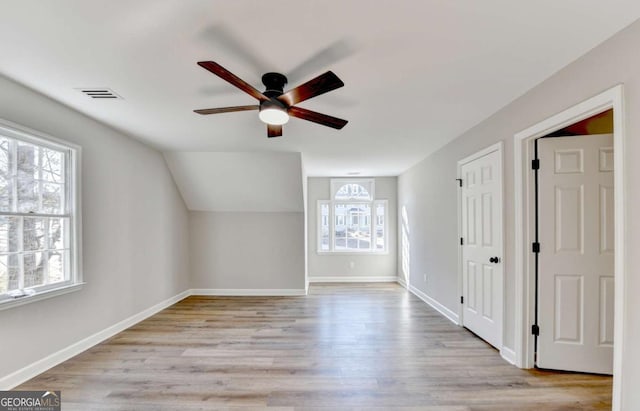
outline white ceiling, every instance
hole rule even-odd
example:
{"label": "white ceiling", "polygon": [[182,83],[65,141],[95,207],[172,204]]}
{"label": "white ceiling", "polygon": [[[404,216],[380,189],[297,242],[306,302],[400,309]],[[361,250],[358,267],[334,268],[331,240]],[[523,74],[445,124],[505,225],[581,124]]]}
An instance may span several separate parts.
{"label": "white ceiling", "polygon": [[[4,1],[0,3],[0,73],[165,151],[303,152],[308,175],[345,175],[351,171],[369,175],[396,175],[490,115],[640,16],[640,3],[636,0],[539,0],[535,1],[489,0],[298,1],[294,0],[201,1],[197,0],[60,0],[52,1]],[[253,111],[199,117],[192,109],[255,103],[253,99],[195,64],[200,60],[214,60],[261,90],[260,75],[265,71],[280,71],[290,76],[291,88],[331,68],[345,83],[346,87],[300,104],[305,107],[351,121],[341,132],[294,118],[285,126],[283,138],[267,139],[265,127]],[[91,100],[77,91],[78,87],[108,86],[123,96],[125,100]]]}

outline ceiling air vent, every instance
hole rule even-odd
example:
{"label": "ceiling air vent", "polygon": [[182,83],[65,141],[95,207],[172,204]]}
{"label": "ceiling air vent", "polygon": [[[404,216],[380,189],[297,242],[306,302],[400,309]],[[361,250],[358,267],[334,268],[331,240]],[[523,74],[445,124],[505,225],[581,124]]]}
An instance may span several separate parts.
{"label": "ceiling air vent", "polygon": [[102,87],[96,87],[94,88],[79,88],[79,90],[87,96],[93,99],[122,99],[122,97],[117,94],[112,90],[108,88]]}

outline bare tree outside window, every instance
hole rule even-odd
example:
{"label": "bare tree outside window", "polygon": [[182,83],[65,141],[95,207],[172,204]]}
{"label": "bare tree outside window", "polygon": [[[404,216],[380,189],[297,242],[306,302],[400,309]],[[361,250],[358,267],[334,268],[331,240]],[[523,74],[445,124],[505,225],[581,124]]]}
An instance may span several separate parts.
{"label": "bare tree outside window", "polygon": [[0,294],[64,281],[67,277],[69,260],[69,247],[68,237],[69,217],[66,213],[66,154],[61,151],[5,137],[0,137]]}

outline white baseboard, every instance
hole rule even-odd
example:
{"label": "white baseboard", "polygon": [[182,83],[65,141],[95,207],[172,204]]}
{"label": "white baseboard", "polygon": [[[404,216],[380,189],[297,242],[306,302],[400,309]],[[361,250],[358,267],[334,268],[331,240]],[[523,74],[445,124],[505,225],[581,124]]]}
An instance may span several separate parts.
{"label": "white baseboard", "polygon": [[500,350],[501,357],[508,362],[513,365],[516,365],[516,355],[515,351],[507,347],[503,346]]}
{"label": "white baseboard", "polygon": [[431,297],[430,297],[415,287],[409,284],[409,290],[415,295],[447,318],[455,324],[459,326],[459,318],[458,314],[449,309]]}
{"label": "white baseboard", "polygon": [[398,276],[396,282],[397,280],[397,283],[406,289],[408,289],[408,287],[407,283],[402,277]]}
{"label": "white baseboard", "polygon": [[9,390],[48,370],[53,367],[79,354],[143,320],[187,297],[191,294],[189,289],[179,294],[159,303],[86,338],[29,365],[4,377],[0,377],[0,390]]}
{"label": "white baseboard", "polygon": [[399,277],[393,276],[318,276],[314,277],[309,277],[309,283],[354,283],[387,282],[397,282]]}
{"label": "white baseboard", "polygon": [[306,289],[192,289],[190,291],[190,295],[205,296],[303,296],[307,294]]}

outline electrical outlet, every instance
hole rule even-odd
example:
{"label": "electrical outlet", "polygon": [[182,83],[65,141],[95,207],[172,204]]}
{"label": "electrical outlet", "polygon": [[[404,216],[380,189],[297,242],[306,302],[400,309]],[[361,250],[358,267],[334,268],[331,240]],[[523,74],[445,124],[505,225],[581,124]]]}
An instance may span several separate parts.
{"label": "electrical outlet", "polygon": [[423,276],[423,280],[426,284],[427,280],[427,274],[424,274]]}
{"label": "electrical outlet", "polygon": [[350,261],[349,264],[350,269],[354,269],[355,267],[355,263],[354,261]]}

